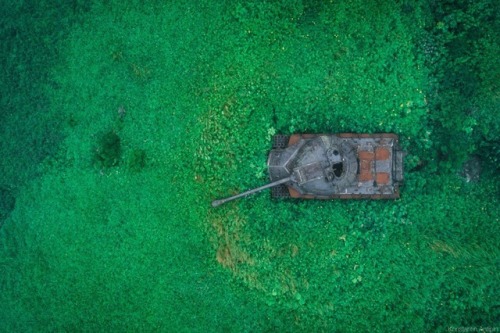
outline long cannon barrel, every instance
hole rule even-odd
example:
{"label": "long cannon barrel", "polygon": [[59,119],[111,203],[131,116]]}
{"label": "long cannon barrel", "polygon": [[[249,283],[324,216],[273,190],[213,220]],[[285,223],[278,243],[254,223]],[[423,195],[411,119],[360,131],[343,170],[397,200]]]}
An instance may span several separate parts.
{"label": "long cannon barrel", "polygon": [[291,176],[286,178],[282,179],[265,185],[251,190],[246,191],[241,193],[224,199],[216,200],[213,201],[212,204],[213,207],[216,207],[227,202],[258,192],[263,190],[269,188],[282,184],[289,182],[291,180]]}

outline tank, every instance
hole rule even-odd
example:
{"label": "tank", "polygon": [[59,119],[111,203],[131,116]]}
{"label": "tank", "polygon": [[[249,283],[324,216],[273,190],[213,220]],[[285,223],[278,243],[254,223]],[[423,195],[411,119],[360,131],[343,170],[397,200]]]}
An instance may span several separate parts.
{"label": "tank", "polygon": [[271,188],[271,197],[276,198],[317,199],[395,199],[400,197],[400,186],[403,181],[403,160],[404,154],[399,145],[398,136],[392,133],[370,134],[340,133],[336,134],[310,134],[278,135],[273,137],[272,149],[269,154],[267,163],[270,180],[269,184],[223,199],[213,201],[211,206],[216,207],[229,201]]}

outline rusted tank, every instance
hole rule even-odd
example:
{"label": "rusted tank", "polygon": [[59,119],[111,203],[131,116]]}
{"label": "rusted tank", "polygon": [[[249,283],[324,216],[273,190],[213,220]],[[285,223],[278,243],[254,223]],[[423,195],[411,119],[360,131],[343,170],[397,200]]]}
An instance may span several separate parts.
{"label": "rusted tank", "polygon": [[399,145],[398,136],[390,133],[370,134],[338,133],[340,134],[311,134],[277,135],[273,137],[273,147],[269,154],[267,165],[271,182],[258,188],[244,192],[234,196],[212,202],[212,206],[216,207],[227,202],[271,187],[271,194],[273,198],[286,197],[304,199],[394,199],[400,196],[399,188],[403,181],[403,158],[404,154]]}

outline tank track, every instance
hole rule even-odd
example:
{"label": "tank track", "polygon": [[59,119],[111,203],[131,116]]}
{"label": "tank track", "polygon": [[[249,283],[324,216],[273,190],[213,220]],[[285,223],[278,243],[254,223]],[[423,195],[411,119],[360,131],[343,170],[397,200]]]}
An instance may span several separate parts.
{"label": "tank track", "polygon": [[290,194],[287,186],[285,185],[278,185],[278,186],[271,188],[271,197],[274,198],[289,198],[290,196]]}
{"label": "tank track", "polygon": [[284,135],[274,135],[272,138],[272,149],[283,149],[287,147],[290,136]]}

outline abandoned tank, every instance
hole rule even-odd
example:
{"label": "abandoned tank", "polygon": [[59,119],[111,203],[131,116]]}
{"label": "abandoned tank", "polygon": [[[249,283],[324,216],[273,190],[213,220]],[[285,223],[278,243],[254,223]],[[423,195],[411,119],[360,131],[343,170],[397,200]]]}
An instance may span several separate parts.
{"label": "abandoned tank", "polygon": [[270,188],[272,197],[277,198],[284,197],[306,199],[394,199],[400,196],[399,188],[403,180],[403,152],[400,148],[397,135],[391,133],[369,134],[339,133],[341,134],[311,134],[277,135],[273,137],[273,147],[269,154],[267,163],[270,180],[269,184],[223,199],[213,201],[211,206],[215,207],[232,200]]}

